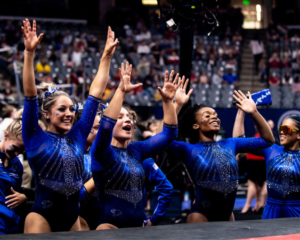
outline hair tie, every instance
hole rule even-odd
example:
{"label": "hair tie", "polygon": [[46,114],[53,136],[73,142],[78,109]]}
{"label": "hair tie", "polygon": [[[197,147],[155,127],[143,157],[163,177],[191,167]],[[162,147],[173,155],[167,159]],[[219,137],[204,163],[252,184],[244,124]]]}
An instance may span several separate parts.
{"label": "hair tie", "polygon": [[78,102],[78,106],[77,104],[74,104],[74,109],[77,113],[78,110],[83,110],[83,104],[79,103]]}
{"label": "hair tie", "polygon": [[55,89],[49,86],[48,89],[49,90],[44,93],[44,98],[56,92],[56,91],[60,91],[60,88],[57,88]]}

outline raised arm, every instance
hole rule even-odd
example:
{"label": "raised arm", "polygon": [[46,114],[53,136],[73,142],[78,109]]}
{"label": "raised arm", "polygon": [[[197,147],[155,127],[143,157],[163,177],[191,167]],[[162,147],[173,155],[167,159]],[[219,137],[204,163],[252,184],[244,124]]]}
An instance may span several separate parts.
{"label": "raised arm", "polygon": [[232,135],[234,137],[240,137],[245,135],[244,125],[245,113],[245,112],[240,109],[238,109],[238,110],[235,121]]}
{"label": "raised arm", "polygon": [[189,80],[188,78],[185,82],[185,76],[183,76],[182,81],[179,87],[176,92],[175,96],[175,100],[174,105],[176,111],[176,115],[178,115],[183,106],[187,103],[193,91],[191,88],[187,94],[186,91]]}
{"label": "raised arm", "polygon": [[25,49],[24,52],[24,57],[23,78],[23,85],[24,93],[26,97],[34,97],[37,95],[37,91],[35,83],[34,66],[33,67],[34,57],[35,51],[42,39],[43,35],[43,33],[41,33],[37,38],[36,31],[36,22],[34,19],[32,29],[28,19],[26,19],[23,23],[22,29],[24,40]]}
{"label": "raised arm", "polygon": [[91,95],[99,99],[102,98],[103,93],[106,87],[109,77],[109,72],[111,60],[112,57],[116,47],[119,44],[118,39],[115,39],[115,34],[111,29],[109,26],[107,34],[107,39],[103,55],[102,56],[99,68],[95,78],[90,88],[89,95]]}
{"label": "raised arm", "polygon": [[271,144],[275,143],[275,140],[271,130],[268,124],[258,111],[256,106],[253,100],[252,99],[250,92],[248,92],[248,98],[240,91],[235,91],[235,95],[232,96],[237,100],[237,107],[250,115],[254,121],[261,136],[264,140]]}

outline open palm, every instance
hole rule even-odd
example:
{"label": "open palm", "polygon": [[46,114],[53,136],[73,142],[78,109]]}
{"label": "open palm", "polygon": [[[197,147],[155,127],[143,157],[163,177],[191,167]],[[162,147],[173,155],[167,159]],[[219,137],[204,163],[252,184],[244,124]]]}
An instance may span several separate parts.
{"label": "open palm", "polygon": [[41,41],[43,36],[43,33],[41,34],[37,37],[36,32],[36,22],[34,19],[32,29],[30,23],[28,19],[27,18],[24,22],[23,20],[23,25],[22,29],[24,40],[25,50],[31,52],[35,51],[37,47]]}
{"label": "open palm", "polygon": [[183,76],[181,83],[179,87],[176,92],[175,97],[175,102],[180,105],[183,105],[187,103],[193,91],[193,89],[190,89],[188,93],[186,93],[186,90],[189,80],[188,78],[185,82],[185,76]]}
{"label": "open palm", "polygon": [[119,68],[120,77],[119,90],[120,90],[125,93],[127,93],[138,87],[142,85],[142,83],[136,84],[131,84],[131,79],[132,65],[129,65],[128,61],[126,64],[126,66],[124,69],[124,64],[122,63],[120,70]]}
{"label": "open palm", "polygon": [[254,113],[257,109],[256,105],[251,96],[250,92],[247,93],[248,98],[239,90],[240,91],[235,91],[235,95],[232,96],[237,100],[238,103],[236,104],[239,108],[240,109],[244,111],[244,112],[249,114]]}
{"label": "open palm", "polygon": [[111,30],[111,26],[110,28],[109,26],[107,34],[107,39],[104,51],[104,53],[111,57],[112,57],[113,53],[114,54],[116,47],[119,43],[118,39],[116,38],[115,40],[115,33]]}
{"label": "open palm", "polygon": [[168,75],[168,71],[165,72],[165,76],[164,85],[162,89],[159,87],[158,89],[162,97],[163,101],[168,101],[173,100],[174,97],[179,86],[181,82],[180,80],[178,83],[179,75],[180,74],[177,74],[173,82],[174,71],[172,69],[170,76]]}

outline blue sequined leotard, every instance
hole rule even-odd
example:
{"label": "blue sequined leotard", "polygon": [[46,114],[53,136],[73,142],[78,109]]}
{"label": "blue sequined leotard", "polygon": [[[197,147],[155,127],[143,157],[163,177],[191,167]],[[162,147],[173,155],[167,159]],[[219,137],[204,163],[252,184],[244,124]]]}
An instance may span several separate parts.
{"label": "blue sequined leotard", "polygon": [[266,148],[271,145],[261,138],[231,138],[217,142],[200,142],[196,144],[191,144],[183,142],[175,141],[168,147],[168,152],[172,157],[178,158],[184,162],[195,185],[195,193],[196,197],[195,202],[192,207],[192,212],[198,212],[206,216],[209,221],[228,221],[232,212],[234,206],[238,181],[238,165],[235,157],[237,153],[246,152],[249,150]]}
{"label": "blue sequined leotard", "polygon": [[294,151],[288,150],[281,146],[274,144],[274,145],[266,149],[260,151],[259,154],[264,156],[266,160],[267,178],[267,184],[268,196],[266,205],[264,211],[263,215],[263,219],[281,218],[288,217],[300,217],[300,151]]}
{"label": "blue sequined leotard", "polygon": [[[172,184],[169,182],[165,175],[155,163],[153,159],[151,158],[150,158],[143,161],[142,164],[145,174],[145,178],[148,179],[151,185],[155,187],[153,188],[158,191],[159,195],[158,199],[156,200],[158,201],[150,220],[153,225],[157,225],[165,215],[168,208],[170,204],[172,198],[173,188]],[[147,215],[145,215],[145,221],[149,220],[148,219]],[[146,199],[146,194],[144,190],[144,196]]]}
{"label": "blue sequined leotard", "polygon": [[38,103],[36,97],[32,98],[25,98],[24,102],[23,123],[22,134],[29,162],[36,184],[36,198],[32,210],[45,218],[50,225],[52,231],[69,231],[77,219],[79,214],[79,194],[83,187],[82,177],[84,152],[86,139],[91,130],[95,117],[98,108],[99,100],[91,96],[89,96],[86,102],[81,119],[77,122],[67,134],[59,134],[43,131],[38,124]]}
{"label": "blue sequined leotard", "polygon": [[[0,165],[0,234],[16,233],[18,230],[19,217],[18,217],[13,209],[9,209],[5,203],[6,201],[5,197],[14,193],[11,192],[11,186],[16,191],[20,191],[21,183],[22,183],[23,167],[21,163],[17,157],[10,161],[7,167],[4,167],[2,163]],[[5,153],[0,152],[0,158],[3,163],[6,158]]]}
{"label": "blue sequined leotard", "polygon": [[143,190],[144,186],[144,171],[141,164],[143,160],[156,155],[171,143],[177,137],[177,126],[164,125],[163,131],[146,141],[140,142],[130,143],[127,148],[118,148],[110,145],[111,142],[113,129],[116,123],[116,120],[103,116],[101,120],[98,133],[91,149],[92,161],[92,171],[95,184],[100,199],[99,206],[101,213],[98,224],[107,223],[111,224],[119,228],[124,227],[142,227],[145,215],[144,212]]}

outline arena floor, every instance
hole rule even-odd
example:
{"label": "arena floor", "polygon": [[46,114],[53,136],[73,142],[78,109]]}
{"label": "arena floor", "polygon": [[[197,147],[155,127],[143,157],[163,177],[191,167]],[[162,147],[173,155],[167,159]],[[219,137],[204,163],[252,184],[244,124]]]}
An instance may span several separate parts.
{"label": "arena floor", "polygon": [[62,232],[58,233],[36,234],[8,235],[0,237],[0,239],[102,239],[128,239],[132,240],[141,239],[146,240],[161,239],[168,240],[185,239],[228,240],[238,239],[265,240],[275,239],[278,240],[289,240],[300,239],[300,218],[289,218],[287,219],[261,220],[226,222],[203,223],[187,224],[177,224],[160,226],[148,228],[137,228],[99,231],[77,232]]}

